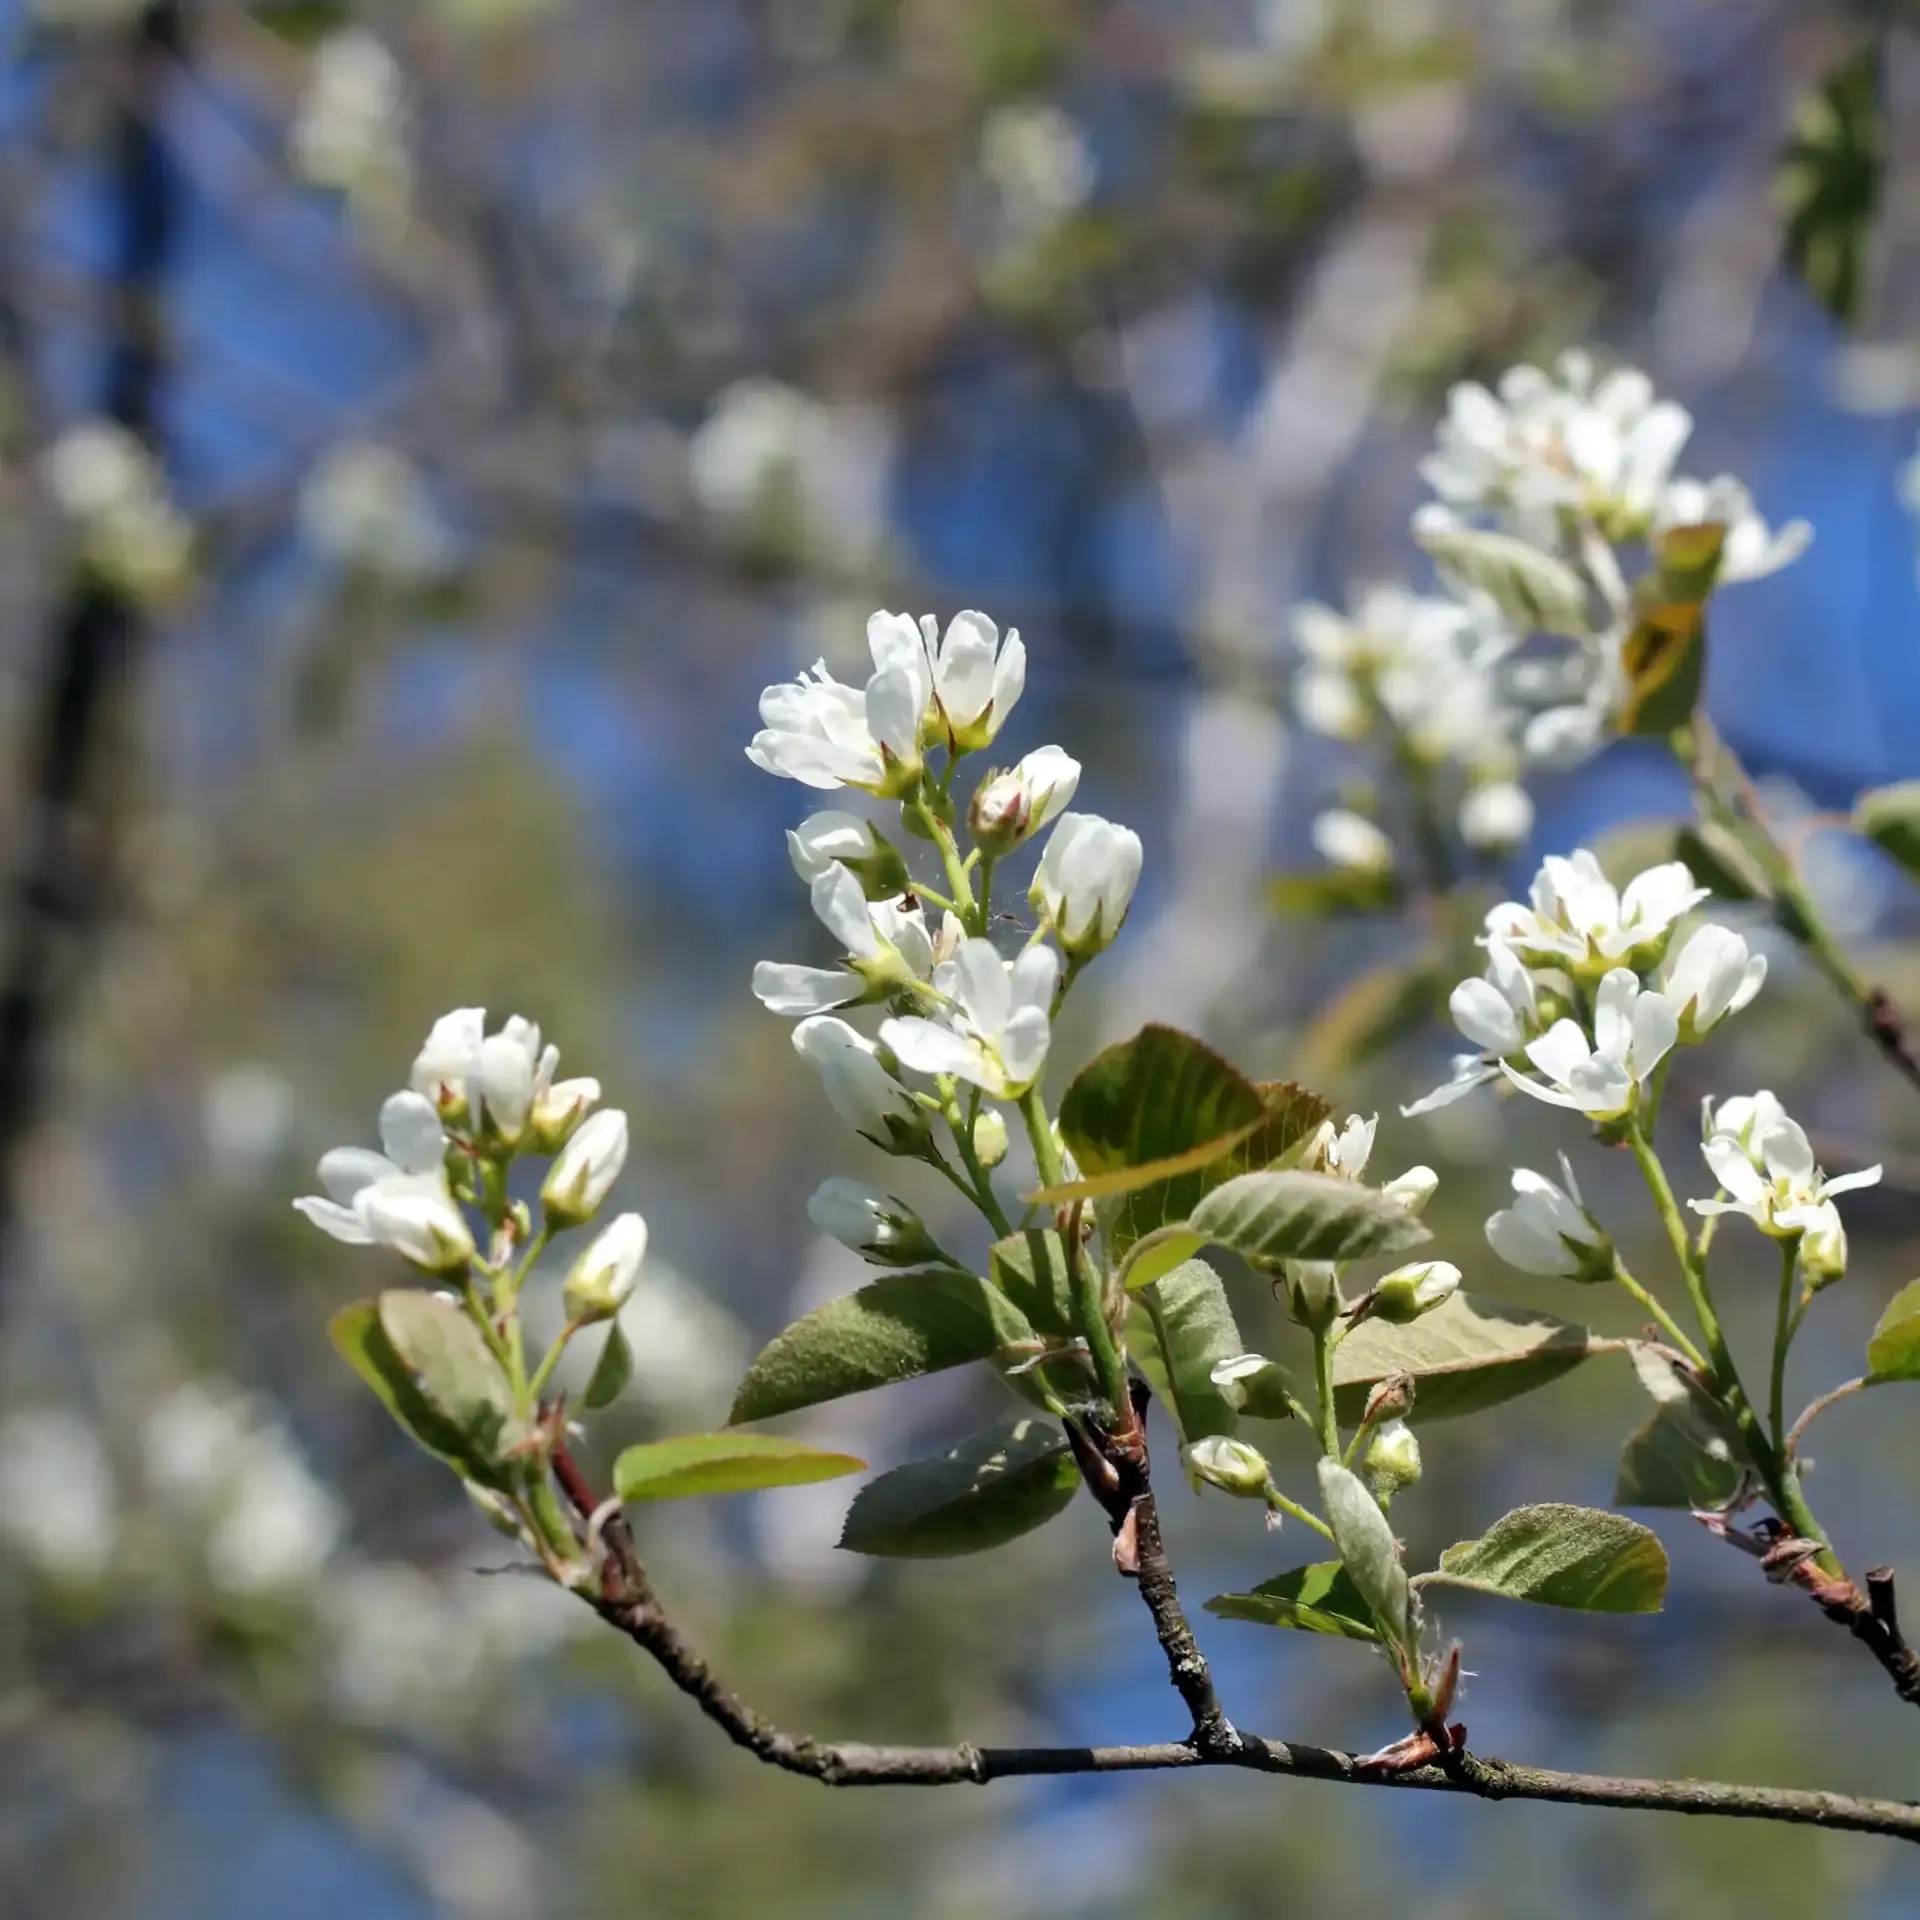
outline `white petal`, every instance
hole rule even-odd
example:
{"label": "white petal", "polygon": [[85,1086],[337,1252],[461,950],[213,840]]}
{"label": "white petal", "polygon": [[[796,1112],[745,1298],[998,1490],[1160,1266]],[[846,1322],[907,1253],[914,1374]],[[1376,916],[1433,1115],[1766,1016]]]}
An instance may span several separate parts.
{"label": "white petal", "polygon": [[911,765],[918,759],[919,730],[925,703],[919,686],[909,674],[895,667],[876,674],[867,686],[867,716],[874,739],[886,748],[896,761]]}
{"label": "white petal", "polygon": [[1471,979],[1458,983],[1449,998],[1449,1010],[1458,1031],[1485,1051],[1498,1056],[1514,1053],[1525,1038],[1518,1018],[1505,996],[1487,979]]}
{"label": "white petal", "polygon": [[1009,628],[994,670],[991,714],[993,727],[996,731],[1004,722],[1024,691],[1027,666],[1026,650],[1017,630]]}
{"label": "white petal", "polygon": [[858,1000],[863,990],[862,981],[844,969],[822,969],[763,960],[755,965],[752,990],[769,1011],[788,1017],[800,1017],[825,1011]]}
{"label": "white petal", "polygon": [[1044,1066],[1050,1039],[1050,1024],[1046,1013],[1036,1006],[1023,1006],[1013,1014],[999,1038],[997,1049],[1010,1087],[1025,1087],[1037,1079]]}
{"label": "white petal", "polygon": [[425,1097],[410,1090],[392,1095],[383,1105],[380,1117],[380,1135],[387,1155],[401,1171],[411,1174],[435,1173],[442,1167],[446,1149],[446,1135],[436,1109]]}
{"label": "white petal", "polygon": [[1535,1098],[1549,1104],[1576,1110],[1582,1110],[1582,1101],[1560,1087],[1548,1085],[1517,1072],[1502,1061],[1498,1070],[1517,1088]]}
{"label": "white petal", "polygon": [[1726,1135],[1717,1135],[1703,1144],[1703,1157],[1719,1186],[1731,1194],[1743,1208],[1763,1204],[1767,1194],[1766,1182],[1736,1138]]}
{"label": "white petal", "polygon": [[1496,1077],[1496,1069],[1476,1056],[1463,1056],[1452,1078],[1415,1102],[1400,1109],[1403,1117],[1416,1117],[1451,1105],[1479,1088],[1488,1084]]}
{"label": "white petal", "polygon": [[1816,1161],[1807,1135],[1797,1122],[1784,1118],[1771,1125],[1755,1143],[1756,1149],[1768,1172],[1777,1180],[1784,1180],[1796,1188],[1809,1187],[1816,1175]]}
{"label": "white petal", "polygon": [[930,1075],[950,1075],[971,1079],[979,1066],[979,1050],[948,1026],[920,1016],[902,1016],[883,1021],[879,1034],[880,1043],[891,1050],[903,1066]]}
{"label": "white petal", "polygon": [[1678,1015],[1671,1001],[1657,990],[1649,990],[1640,994],[1633,1007],[1631,1045],[1628,1058],[1634,1080],[1645,1081],[1676,1043],[1678,1032]]}
{"label": "white petal", "polygon": [[1877,1164],[1872,1167],[1844,1175],[1824,1182],[1823,1193],[1830,1198],[1842,1193],[1868,1188],[1880,1183],[1883,1173],[1883,1167]]}
{"label": "white petal", "polygon": [[1555,1023],[1547,1032],[1527,1045],[1525,1052],[1534,1066],[1556,1083],[1566,1084],[1572,1072],[1589,1059],[1592,1051],[1584,1030],[1571,1019],[1563,1018]]}
{"label": "white petal", "polygon": [[395,1163],[383,1155],[366,1148],[344,1146],[330,1150],[322,1156],[317,1171],[324,1187],[333,1200],[343,1206],[350,1206],[362,1189],[398,1171]]}
{"label": "white petal", "polygon": [[1060,957],[1052,947],[1043,944],[1025,949],[1015,961],[1011,971],[1012,997],[1016,1011],[1030,1007],[1050,1016],[1060,968]]}
{"label": "white petal", "polygon": [[1485,1236],[1492,1249],[1501,1260],[1523,1272],[1542,1275],[1566,1275],[1574,1272],[1579,1264],[1569,1249],[1555,1237],[1551,1237],[1513,1210],[1494,1213],[1485,1223]]}
{"label": "white petal", "polygon": [[1603,977],[1596,994],[1594,1022],[1594,1052],[1617,1062],[1625,1062],[1632,1041],[1635,1009],[1641,989],[1637,976],[1627,969],[1615,967]]}
{"label": "white petal", "polygon": [[935,692],[950,722],[957,727],[968,727],[992,706],[998,634],[996,624],[977,610],[963,610],[951,619],[934,666]]}
{"label": "white petal", "polygon": [[338,1241],[353,1245],[371,1245],[372,1237],[355,1210],[323,1198],[308,1196],[294,1200],[293,1206],[313,1224]]}
{"label": "white petal", "polygon": [[869,906],[859,880],[845,867],[835,862],[819,875],[810,888],[810,902],[817,917],[833,933],[846,953],[856,958],[873,959],[880,951],[880,942]]}
{"label": "white petal", "polygon": [[988,939],[972,936],[962,942],[954,957],[958,999],[973,1025],[984,1035],[995,1036],[1003,1030],[1013,1010],[1014,998],[1008,967]]}

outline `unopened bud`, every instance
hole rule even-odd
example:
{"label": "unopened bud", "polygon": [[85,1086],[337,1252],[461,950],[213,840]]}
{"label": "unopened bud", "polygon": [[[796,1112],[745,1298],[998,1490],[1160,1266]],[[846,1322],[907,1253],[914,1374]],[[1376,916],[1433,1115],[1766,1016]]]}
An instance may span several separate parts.
{"label": "unopened bud", "polygon": [[976,1117],[972,1131],[972,1146],[976,1158],[983,1169],[990,1170],[1000,1165],[1009,1150],[1009,1135],[1006,1120],[998,1110],[986,1109]]}
{"label": "unopened bud", "polygon": [[1185,1449],[1183,1457],[1190,1473],[1207,1483],[1237,1497],[1264,1498],[1272,1480],[1268,1463],[1257,1449],[1242,1441],[1222,1435],[1208,1435],[1194,1441]]}
{"label": "unopened bud", "polygon": [[628,1149],[628,1120],[620,1109],[608,1109],[592,1114],[572,1135],[551,1167],[540,1193],[549,1221],[557,1226],[576,1225],[592,1217],[606,1198],[623,1167]]}
{"label": "unopened bud", "polygon": [[945,1258],[918,1214],[902,1201],[866,1183],[848,1178],[833,1178],[823,1182],[808,1201],[808,1216],[818,1228],[876,1265],[905,1268]]}
{"label": "unopened bud", "polygon": [[1441,1261],[1417,1262],[1397,1269],[1377,1282],[1370,1295],[1370,1315],[1395,1326],[1408,1324],[1445,1303],[1458,1290],[1462,1275],[1457,1266]]}
{"label": "unopened bud", "polygon": [[1371,1389],[1363,1409],[1363,1423],[1370,1425],[1400,1419],[1410,1412],[1415,1402],[1415,1381],[1413,1376],[1402,1372],[1396,1372],[1386,1376]]}
{"label": "unopened bud", "polygon": [[1847,1238],[1836,1207],[1830,1201],[1820,1204],[1814,1222],[1803,1231],[1799,1245],[1799,1258],[1803,1275],[1810,1289],[1816,1292],[1844,1276],[1847,1264]]}
{"label": "unopened bud", "polygon": [[1384,1502],[1394,1494],[1419,1482],[1422,1470],[1420,1447],[1414,1432],[1402,1420],[1391,1420],[1377,1430],[1369,1446],[1365,1461],[1365,1475],[1377,1497]]}
{"label": "unopened bud", "polygon": [[1330,1326],[1341,1310],[1342,1300],[1334,1263],[1321,1261],[1288,1261],[1283,1264],[1288,1310],[1295,1322],[1310,1331],[1322,1331]]}
{"label": "unopened bud", "polygon": [[1439,1175],[1426,1165],[1416,1165],[1389,1182],[1381,1189],[1383,1196],[1394,1201],[1416,1216],[1422,1213],[1437,1188]]}
{"label": "unopened bud", "polygon": [[598,1104],[602,1089],[597,1079],[583,1076],[554,1083],[536,1095],[529,1120],[529,1144],[534,1152],[551,1154],[559,1151],[591,1110]]}
{"label": "unopened bud", "polygon": [[1288,1395],[1289,1383],[1285,1371],[1265,1356],[1247,1352],[1215,1364],[1208,1377],[1236,1409],[1257,1418],[1284,1419],[1292,1416]]}
{"label": "unopened bud", "polygon": [[968,832],[983,851],[997,855],[1013,850],[1047,825],[1065,809],[1075,793],[1081,770],[1078,762],[1058,747],[1049,745],[1027,755],[1014,768],[990,772],[975,793],[968,815]]}
{"label": "unopened bud", "polygon": [[648,1229],[641,1215],[629,1212],[618,1216],[595,1237],[576,1263],[563,1288],[563,1303],[569,1321],[583,1325],[612,1318],[632,1295],[647,1245]]}
{"label": "unopened bud", "polygon": [[870,822],[850,813],[829,810],[811,815],[798,829],[788,831],[790,857],[798,875],[809,886],[837,862],[853,873],[868,901],[894,899],[909,889],[912,878],[903,856]]}

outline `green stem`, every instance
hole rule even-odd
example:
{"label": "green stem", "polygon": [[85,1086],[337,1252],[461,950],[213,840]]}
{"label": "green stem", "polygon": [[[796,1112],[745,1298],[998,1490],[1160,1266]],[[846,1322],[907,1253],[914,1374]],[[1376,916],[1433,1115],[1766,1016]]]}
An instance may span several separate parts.
{"label": "green stem", "polygon": [[1332,1374],[1333,1339],[1331,1327],[1319,1327],[1312,1331],[1318,1407],[1318,1438],[1323,1456],[1337,1461],[1340,1457],[1339,1429]]}
{"label": "green stem", "polygon": [[568,1320],[538,1365],[528,1383],[527,1392],[530,1401],[537,1406],[538,1402],[569,1342],[579,1330],[581,1323]]}
{"label": "green stem", "polygon": [[1283,1493],[1270,1483],[1266,1491],[1265,1498],[1269,1506],[1296,1518],[1316,1531],[1330,1542],[1334,1540],[1332,1529],[1321,1517]]}
{"label": "green stem", "polygon": [[973,1202],[994,1229],[997,1238],[1006,1238],[1015,1231],[993,1190],[990,1176],[980,1162],[973,1141],[973,1124],[980,1108],[977,1090],[971,1100],[968,1115],[962,1116],[956,1099],[949,1101],[945,1115],[954,1139],[955,1148],[966,1171],[966,1180],[962,1181],[941,1161],[936,1163]]}
{"label": "green stem", "polygon": [[969,935],[983,935],[986,930],[986,916],[983,903],[976,903],[969,873],[952,832],[922,794],[906,803],[904,811],[919,827],[939,852],[948,883],[952,907]]}
{"label": "green stem", "polygon": [[1770,1376],[1769,1423],[1775,1452],[1785,1460],[1785,1423],[1784,1408],[1786,1364],[1796,1325],[1793,1309],[1798,1249],[1797,1238],[1781,1242],[1782,1262],[1776,1309],[1775,1333]]}
{"label": "green stem", "polygon": [[[1094,1361],[1101,1390],[1115,1419],[1123,1419],[1129,1407],[1125,1361],[1115,1341],[1107,1316],[1104,1277],[1078,1240],[1077,1231],[1065,1249],[1078,1321]],[[1038,1083],[1022,1094],[1020,1105],[1042,1186],[1062,1185],[1065,1170]]]}
{"label": "green stem", "polygon": [[1705,1370],[1708,1363],[1694,1343],[1649,1289],[1635,1278],[1615,1254],[1613,1277],[1662,1329],[1679,1350],[1698,1368]]}
{"label": "green stem", "polygon": [[528,1475],[527,1500],[529,1516],[544,1544],[562,1562],[571,1562],[577,1558],[578,1544],[555,1494],[548,1471],[543,1467]]}

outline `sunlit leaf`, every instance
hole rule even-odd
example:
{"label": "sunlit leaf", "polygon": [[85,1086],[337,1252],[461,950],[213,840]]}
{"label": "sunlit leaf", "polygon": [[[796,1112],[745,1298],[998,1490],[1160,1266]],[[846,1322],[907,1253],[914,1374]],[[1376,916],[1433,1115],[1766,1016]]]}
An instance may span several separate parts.
{"label": "sunlit leaf", "polygon": [[1047,1420],[1021,1419],[976,1434],[944,1454],[886,1472],[859,1491],[848,1514],[839,1546],[868,1555],[919,1558],[951,1557],[995,1548],[1038,1528],[1067,1508],[1081,1479],[1061,1427]]}
{"label": "sunlit leaf", "polygon": [[1876,843],[1907,872],[1920,878],[1920,780],[1910,780],[1870,790],[1859,795],[1853,810],[1853,824],[1862,835]]}
{"label": "sunlit leaf", "polygon": [[842,1453],[823,1451],[780,1436],[743,1433],[721,1433],[678,1437],[628,1447],[615,1460],[613,1478],[618,1497],[629,1503],[756,1491],[830,1480],[866,1470],[864,1461]]}
{"label": "sunlit leaf", "polygon": [[1141,1371],[1171,1413],[1184,1444],[1208,1434],[1233,1434],[1238,1423],[1233,1398],[1209,1378],[1213,1367],[1245,1351],[1221,1278],[1205,1261],[1186,1261],[1134,1299],[1127,1322],[1128,1347]]}
{"label": "sunlit leaf", "polygon": [[1915,1281],[1897,1293],[1882,1314],[1868,1343],[1867,1354],[1870,1384],[1920,1379],[1920,1281]]}
{"label": "sunlit leaf", "polygon": [[1342,1560],[1369,1613],[1386,1639],[1410,1653],[1418,1642],[1411,1588],[1392,1529],[1372,1494],[1358,1477],[1334,1460],[1323,1458],[1316,1464],[1323,1509]]}
{"label": "sunlit leaf", "polygon": [[1660,1541],[1648,1528],[1619,1514],[1562,1503],[1519,1508],[1502,1517],[1483,1537],[1453,1545],[1442,1554],[1438,1570],[1418,1577],[1414,1585],[1447,1584],[1554,1607],[1604,1613],[1648,1613],[1660,1611],[1666,1591],[1669,1563]]}
{"label": "sunlit leaf", "polygon": [[1316,1563],[1294,1569],[1245,1592],[1217,1596],[1205,1602],[1206,1610],[1222,1618],[1300,1630],[1377,1643],[1382,1637],[1365,1599],[1343,1564],[1337,1561]]}
{"label": "sunlit leaf", "polygon": [[1243,1174],[1214,1189],[1193,1209],[1189,1224],[1209,1241],[1256,1259],[1348,1260],[1404,1251],[1432,1237],[1412,1212],[1373,1189],[1333,1176],[1296,1169]]}

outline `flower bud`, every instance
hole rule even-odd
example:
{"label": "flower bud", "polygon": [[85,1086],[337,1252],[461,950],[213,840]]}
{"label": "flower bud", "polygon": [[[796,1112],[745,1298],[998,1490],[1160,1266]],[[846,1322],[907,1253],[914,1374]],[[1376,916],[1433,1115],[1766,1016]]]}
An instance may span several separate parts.
{"label": "flower bud", "polygon": [[517,1014],[509,1017],[499,1033],[484,1037],[477,1052],[474,1077],[481,1095],[485,1121],[491,1132],[509,1147],[517,1146],[529,1118],[541,1079],[550,1080],[558,1050],[549,1049],[543,1056],[540,1027]]}
{"label": "flower bud", "polygon": [[555,1083],[537,1091],[529,1118],[528,1145],[533,1152],[549,1154],[557,1152],[592,1108],[598,1104],[602,1090],[598,1080],[591,1077],[577,1077]]}
{"label": "flower bud", "polygon": [[465,1216],[443,1189],[436,1189],[429,1178],[383,1180],[362,1193],[357,1209],[369,1235],[378,1244],[388,1246],[425,1272],[437,1274],[460,1270],[475,1256],[475,1244]]}
{"label": "flower bud", "polygon": [[1824,1201],[1814,1211],[1815,1218],[1803,1230],[1799,1245],[1799,1258],[1802,1272],[1810,1289],[1816,1292],[1845,1275],[1847,1262],[1847,1239],[1837,1208],[1831,1201]]}
{"label": "flower bud", "polygon": [[1384,1502],[1400,1491],[1419,1482],[1422,1470],[1420,1447],[1416,1436],[1403,1420],[1394,1419],[1379,1427],[1372,1438],[1365,1459],[1365,1476],[1376,1496]]}
{"label": "flower bud", "polygon": [[1379,1380],[1370,1391],[1363,1409],[1363,1423],[1370,1425],[1401,1419],[1411,1411],[1415,1403],[1416,1382],[1412,1375],[1396,1371]]}
{"label": "flower bud", "polygon": [[551,1166],[540,1193],[550,1223],[558,1227],[578,1224],[592,1217],[604,1201],[618,1177],[627,1156],[629,1142],[628,1117],[620,1109],[606,1109],[591,1115],[573,1134]]}
{"label": "flower bud", "polygon": [[814,1015],[800,1021],[793,1032],[794,1049],[817,1068],[830,1106],[859,1134],[891,1154],[924,1156],[931,1139],[927,1112],[890,1069],[893,1059],[843,1019],[830,1015]]}
{"label": "flower bud", "polygon": [[485,1012],[484,1008],[459,1008],[437,1019],[413,1065],[410,1081],[412,1088],[433,1103],[443,1121],[454,1125],[466,1116],[468,1100],[468,1079],[474,1068],[484,1035]]}
{"label": "flower bud", "polygon": [[868,900],[894,899],[908,890],[912,879],[903,856],[870,822],[843,811],[829,810],[815,813],[787,835],[791,860],[802,881],[811,886],[835,861],[851,870]]}
{"label": "flower bud", "polygon": [[1189,1473],[1202,1481],[1234,1496],[1264,1499],[1272,1478],[1267,1461],[1257,1449],[1242,1441],[1222,1435],[1209,1435],[1196,1440],[1184,1449],[1183,1458]]}
{"label": "flower bud", "polygon": [[1444,1261],[1426,1261],[1406,1265],[1385,1276],[1371,1289],[1370,1315],[1393,1325],[1406,1325],[1439,1307],[1458,1290],[1461,1279],[1460,1268]]}
{"label": "flower bud", "polygon": [[1706,923],[1695,930],[1672,959],[1663,991],[1679,1015],[1679,1035],[1682,1045],[1701,1039],[1726,1017],[1745,1008],[1757,994],[1765,979],[1768,964],[1764,954],[1750,954],[1747,943],[1737,932],[1716,923]]}
{"label": "flower bud", "polygon": [[1518,846],[1532,830],[1535,805],[1524,787],[1504,779],[1477,787],[1463,799],[1459,812],[1459,827],[1462,840],[1470,847],[1485,852],[1503,852]]}
{"label": "flower bud", "polygon": [[809,1200],[806,1208],[814,1225],[877,1266],[911,1267],[944,1257],[920,1217],[903,1202],[866,1183],[846,1178],[832,1178],[822,1183]]}
{"label": "flower bud", "polygon": [[1137,835],[1098,816],[1062,813],[1049,839],[1030,890],[1030,903],[1047,914],[1064,949],[1077,960],[1093,956],[1112,943],[1127,915],[1141,870],[1143,852]]}
{"label": "flower bud", "polygon": [[1351,809],[1337,808],[1320,814],[1312,824],[1312,845],[1331,866],[1354,873],[1380,875],[1392,872],[1396,860],[1392,841],[1375,823]]}
{"label": "flower bud", "polygon": [[1283,1268],[1289,1312],[1296,1323],[1311,1331],[1321,1331],[1330,1326],[1341,1310],[1342,1300],[1335,1268],[1332,1262],[1314,1261],[1286,1261]]}
{"label": "flower bud", "polygon": [[997,855],[1011,851],[1048,825],[1068,806],[1080,779],[1080,764],[1057,746],[1045,746],[1027,755],[1012,769],[991,771],[976,791],[968,812],[968,828],[973,839],[985,852]]}
{"label": "flower bud", "polygon": [[1219,1362],[1210,1369],[1209,1379],[1236,1410],[1257,1418],[1284,1419],[1293,1415],[1288,1396],[1288,1379],[1285,1371],[1265,1356],[1247,1352]]}
{"label": "flower bud", "polygon": [[1385,1184],[1381,1190],[1383,1196],[1394,1201],[1416,1216],[1422,1213],[1437,1188],[1438,1174],[1426,1165],[1416,1165]]}
{"label": "flower bud", "polygon": [[981,1168],[989,1171],[1001,1164],[1009,1149],[1009,1135],[1006,1120],[998,1110],[987,1108],[977,1115],[972,1130],[972,1147]]}
{"label": "flower bud", "polygon": [[618,1215],[594,1239],[578,1259],[563,1286],[563,1302],[568,1321],[582,1326],[612,1318],[632,1295],[647,1247],[648,1231],[644,1218],[634,1211]]}
{"label": "flower bud", "polygon": [[1611,1278],[1615,1256],[1610,1238],[1583,1206],[1570,1164],[1561,1156],[1565,1188],[1528,1169],[1517,1169],[1512,1176],[1515,1205],[1490,1217],[1484,1228],[1489,1245],[1504,1262],[1525,1273],[1563,1277],[1586,1285]]}

